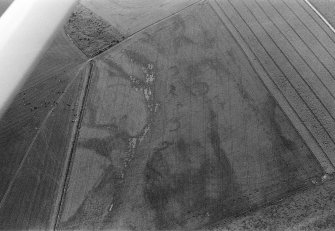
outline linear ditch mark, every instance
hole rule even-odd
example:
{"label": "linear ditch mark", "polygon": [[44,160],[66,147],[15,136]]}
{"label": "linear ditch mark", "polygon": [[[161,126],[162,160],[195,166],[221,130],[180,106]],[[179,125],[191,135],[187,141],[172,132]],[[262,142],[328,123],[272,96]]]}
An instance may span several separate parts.
{"label": "linear ditch mark", "polygon": [[77,118],[73,127],[72,132],[71,138],[68,150],[67,157],[68,157],[65,163],[65,168],[61,182],[63,183],[61,190],[58,194],[58,199],[57,197],[55,212],[54,211],[55,216],[52,221],[51,228],[52,226],[54,231],[56,229],[61,217],[61,211],[67,187],[69,180],[70,172],[73,164],[72,162],[77,142],[79,136],[79,132],[83,118],[91,83],[92,73],[94,69],[95,65],[95,61],[91,59],[88,62],[89,67],[85,74],[85,78],[83,84],[83,90],[78,101]]}
{"label": "linear ditch mark", "polygon": [[[241,36],[235,27],[227,16],[221,14],[216,10],[220,10],[224,14],[225,14],[217,2],[213,0],[209,4],[213,11],[218,17],[223,25],[228,29],[236,42],[248,59],[251,66],[260,77],[263,83],[270,93],[272,93],[281,109],[285,112],[285,114],[289,120],[293,123],[296,130],[302,136],[305,143],[313,153],[315,157],[323,168],[325,172],[330,173],[334,172],[334,167],[329,158],[326,154],[323,146],[319,142],[313,135],[311,131],[305,126],[301,119],[299,115],[288,100],[283,94],[278,87],[269,76],[269,73],[265,69],[256,56]],[[224,21],[228,20],[229,26]],[[255,60],[257,62],[252,63],[251,60]]]}
{"label": "linear ditch mark", "polygon": [[[299,73],[294,65],[290,62],[286,56],[283,51],[281,51],[277,44],[270,38],[268,41],[272,41],[275,47],[279,49],[280,53],[285,59],[289,63],[293,73],[296,78],[287,78],[287,76],[291,74],[285,72],[278,62],[278,58],[274,57],[274,54],[270,53],[269,49],[264,46],[265,42],[260,40],[260,38],[253,29],[249,25],[244,17],[242,17],[242,13],[228,0],[230,4],[251,32],[256,39],[259,45],[260,45],[270,58],[278,71],[281,73],[284,78],[282,79],[289,83],[299,99],[303,102],[309,111],[312,116],[317,122],[326,133],[329,138],[333,143],[333,136],[329,133],[333,131],[331,130],[329,131],[327,126],[323,123],[324,121],[319,119],[323,117],[322,116],[321,112],[325,113],[326,116],[329,116],[326,114],[328,110],[322,103],[322,107],[319,109],[312,107],[313,103],[308,103],[309,96],[313,97],[314,105],[318,105],[318,100],[310,86],[306,83],[304,79],[302,79],[302,85],[301,85],[298,77]],[[306,118],[307,123],[310,119]],[[303,114],[305,112],[300,112]],[[269,75],[272,76],[274,75]]]}
{"label": "linear ditch mark", "polygon": [[[332,131],[328,131],[327,126],[324,126],[318,118],[320,117],[318,116],[316,116],[316,118],[320,123],[323,128],[324,128],[325,132],[329,135],[332,140],[333,140],[333,138],[330,133]],[[322,100],[321,102],[322,104],[328,113],[331,115],[332,119],[334,119],[334,118],[330,113],[328,109],[328,108],[323,105]],[[332,157],[327,155],[328,157],[328,159],[332,159],[333,161],[333,158],[330,158]],[[252,29],[249,26],[250,30]],[[308,105],[306,101],[305,103]],[[319,39],[318,42],[320,43]],[[291,63],[290,64],[294,67]],[[297,73],[299,74],[298,70]],[[236,11],[238,10],[236,9],[235,9]],[[279,46],[278,48],[280,49]],[[306,84],[308,85],[307,82]],[[331,153],[330,154],[331,156]]]}
{"label": "linear ditch mark", "polygon": [[[286,76],[283,72],[283,71],[278,65],[274,58],[263,45],[263,44],[259,39],[255,33],[250,27],[248,23],[246,21],[242,16],[240,12],[236,10],[235,6],[233,6],[229,0],[227,1],[232,7],[232,8],[237,14],[242,21],[240,21],[246,25],[246,29],[249,30],[257,45],[259,45],[261,50],[263,50],[268,57],[269,57],[272,62],[274,68],[281,73],[280,77],[283,77],[282,81],[288,83],[292,90],[293,95],[290,96],[292,97],[296,97],[290,100],[294,102],[294,100],[300,99],[304,106],[299,110],[304,110],[299,113],[296,111],[297,115],[301,115],[303,116],[306,112],[311,117],[309,118],[305,117],[304,121],[307,122],[311,122],[310,119],[311,119],[315,122],[314,126],[319,125],[318,128],[320,128],[322,131],[327,132],[327,136],[331,141],[332,143],[331,137],[325,129],[325,128],[321,123],[318,118],[311,109],[309,105],[299,93],[295,87],[292,83]],[[272,74],[269,73],[269,70],[266,71],[268,75],[276,85],[278,84],[276,80],[276,79],[271,78]],[[235,28],[242,37],[242,32],[234,26]],[[259,58],[259,53],[258,56],[254,53],[258,59],[259,62],[261,62]],[[278,87],[281,92],[281,94],[285,95],[282,91],[282,89]],[[262,67],[266,70],[265,66]],[[291,66],[292,68],[292,64],[290,64]],[[300,119],[302,120],[301,116]]]}
{"label": "linear ditch mark", "polygon": [[[310,90],[310,93],[315,96],[314,97],[317,104],[318,100],[322,105],[320,109],[315,111],[317,112],[320,110],[324,110],[325,115],[329,114],[331,120],[334,121],[334,115],[329,111],[329,107],[327,107],[321,98],[317,90],[315,90],[312,84],[310,81],[306,80],[302,73],[301,75],[301,70],[299,71],[296,67],[290,60],[291,59],[287,56],[287,52],[283,51],[278,44],[274,39],[267,31],[263,26],[261,23],[251,11],[247,5],[246,7],[250,12],[254,19],[260,26],[264,32],[278,49],[292,67],[296,73],[297,81],[301,80],[303,84],[308,88],[305,89]],[[333,139],[333,137],[330,132],[332,132],[327,130],[327,127],[323,125],[324,129],[328,132],[330,137]],[[281,67],[280,70],[283,74],[285,72],[284,71]],[[318,74],[314,73],[316,78],[318,78]],[[294,87],[295,89],[299,94],[300,96],[299,90],[298,90]],[[332,100],[334,98],[331,94],[330,96]],[[307,101],[304,100],[307,105],[308,105],[308,101],[306,100]],[[322,122],[320,119],[320,123],[322,126]],[[308,64],[306,68],[309,68]],[[319,115],[315,117],[319,118]],[[321,80],[319,82],[323,83]],[[325,87],[324,85],[325,89],[328,89]],[[315,114],[317,113],[312,112]],[[242,2],[245,4],[243,1]]]}

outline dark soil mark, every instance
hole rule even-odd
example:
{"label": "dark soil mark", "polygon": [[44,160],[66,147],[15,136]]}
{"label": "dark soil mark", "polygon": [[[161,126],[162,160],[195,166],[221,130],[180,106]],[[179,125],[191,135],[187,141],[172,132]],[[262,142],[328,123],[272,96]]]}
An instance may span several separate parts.
{"label": "dark soil mark", "polygon": [[79,142],[80,146],[93,150],[97,153],[109,159],[111,158],[112,151],[116,149],[125,150],[125,152],[128,148],[128,143],[130,138],[131,137],[124,132],[120,132],[122,133],[117,134],[116,133],[114,137],[109,137],[104,139],[98,138],[91,138],[84,142]]}
{"label": "dark soil mark", "polygon": [[74,215],[69,219],[61,224],[61,229],[81,229],[84,227],[85,229],[94,230],[99,229],[100,226],[105,214],[108,210],[110,205],[113,204],[114,210],[119,204],[119,202],[115,202],[115,198],[117,193],[123,182],[122,174],[118,171],[111,165],[105,172],[103,178],[99,184],[92,190],[89,193]]}
{"label": "dark soil mark", "polygon": [[[149,204],[156,212],[156,227],[160,229],[171,229],[181,227],[185,225],[187,220],[185,219],[190,214],[202,209],[206,200],[205,195],[205,182],[206,160],[204,149],[195,143],[188,144],[181,138],[175,143],[164,145],[160,148],[156,149],[153,156],[148,162],[145,169],[145,175],[146,185],[144,191],[145,197]],[[191,150],[199,150],[197,157],[199,162],[197,166],[193,167],[189,160],[193,154]]]}
{"label": "dark soil mark", "polygon": [[173,95],[174,97],[176,94],[176,86],[172,84],[169,86],[169,94]]}
{"label": "dark soil mark", "polygon": [[214,214],[211,218],[210,223],[214,222],[225,217],[234,215],[243,209],[248,208],[250,204],[247,198],[241,193],[238,185],[236,181],[236,176],[225,151],[221,146],[221,139],[219,134],[218,125],[218,121],[217,114],[210,108],[210,130],[208,136],[215,155],[217,159],[217,163],[216,164],[218,176],[222,182],[221,186],[219,190],[220,195],[219,200],[215,203],[216,205],[213,210],[214,210]]}
{"label": "dark soil mark", "polygon": [[[152,157],[147,163],[145,170],[145,182],[144,195],[151,208],[156,211],[156,218],[155,220],[157,229],[167,229],[188,228],[190,218],[198,221],[191,221],[198,226],[213,222],[233,214],[239,209],[248,205],[248,201],[242,196],[235,181],[234,173],[230,163],[224,152],[220,146],[220,138],[216,129],[216,116],[212,114],[211,121],[211,128],[208,135],[212,148],[215,153],[216,158],[212,158],[207,154],[205,149],[200,142],[195,140],[190,142],[185,141],[181,136],[175,143],[166,143],[155,150]],[[235,199],[239,196],[239,200]]]}
{"label": "dark soil mark", "polygon": [[147,69],[148,75],[149,74],[153,74],[157,72],[155,65],[153,65],[149,68],[147,68],[148,66],[148,65],[152,64],[152,61],[148,59],[145,55],[139,53],[133,50],[127,49],[123,50],[123,51],[129,59],[130,60],[136,64]]}
{"label": "dark soil mark", "polygon": [[207,94],[209,90],[209,87],[207,83],[203,82],[197,82],[193,84],[192,83],[191,89],[191,93],[195,96],[203,96]]}
{"label": "dark soil mark", "polygon": [[[272,96],[268,96],[268,99],[262,110],[265,115],[266,120],[264,121],[269,121],[269,131],[268,135],[272,141],[272,155],[275,159],[274,163],[276,164],[275,168],[276,167],[280,173],[280,179],[282,179],[286,182],[282,186],[283,190],[289,191],[298,187],[303,184],[303,180],[299,178],[299,162],[298,158],[299,154],[299,150],[295,142],[284,135],[286,132],[282,130],[280,119],[286,119],[275,101]],[[269,166],[271,172],[273,167]],[[264,192],[265,196],[268,192]]]}
{"label": "dark soil mark", "polygon": [[323,219],[319,219],[314,222],[306,227],[306,230],[334,230],[335,228],[335,215],[330,215]]}

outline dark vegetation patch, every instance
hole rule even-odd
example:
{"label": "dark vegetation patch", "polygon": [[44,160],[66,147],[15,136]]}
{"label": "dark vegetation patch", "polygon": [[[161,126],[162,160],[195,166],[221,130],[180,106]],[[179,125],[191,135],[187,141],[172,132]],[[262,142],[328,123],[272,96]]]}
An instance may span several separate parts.
{"label": "dark vegetation patch", "polygon": [[93,57],[97,55],[111,47],[117,44],[121,41],[125,39],[117,30],[110,25],[103,19],[98,16],[80,4],[78,4],[75,9],[65,27],[65,31],[67,35],[71,38],[74,43],[85,55],[89,57]]}

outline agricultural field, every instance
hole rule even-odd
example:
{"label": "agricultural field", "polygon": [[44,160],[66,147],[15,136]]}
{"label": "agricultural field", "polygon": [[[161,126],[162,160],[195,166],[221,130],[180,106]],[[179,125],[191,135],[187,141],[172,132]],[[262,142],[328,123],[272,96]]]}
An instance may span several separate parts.
{"label": "agricultural field", "polygon": [[75,8],[68,21],[57,33],[54,40],[0,122],[0,230],[40,229],[45,230],[221,230],[322,230],[335,228],[334,214],[335,114],[335,33],[317,13],[318,9],[332,25],[333,19],[329,9],[335,4],[330,1],[311,1],[313,8],[305,0],[224,0],[142,1],[140,5],[137,0],[82,0]]}

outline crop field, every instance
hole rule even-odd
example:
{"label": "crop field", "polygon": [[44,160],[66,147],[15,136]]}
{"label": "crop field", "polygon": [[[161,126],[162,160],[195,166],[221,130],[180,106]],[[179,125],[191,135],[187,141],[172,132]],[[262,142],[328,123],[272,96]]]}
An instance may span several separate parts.
{"label": "crop field", "polygon": [[[335,33],[305,0],[198,0],[144,1],[140,4],[135,0],[82,0],[76,7],[68,22],[60,31],[0,122],[0,230],[20,229],[69,230],[271,230],[293,229],[298,230],[333,229],[335,225],[331,220],[334,215],[333,177],[335,160]],[[330,2],[320,4],[310,1],[332,22],[331,13],[327,12]]]}

